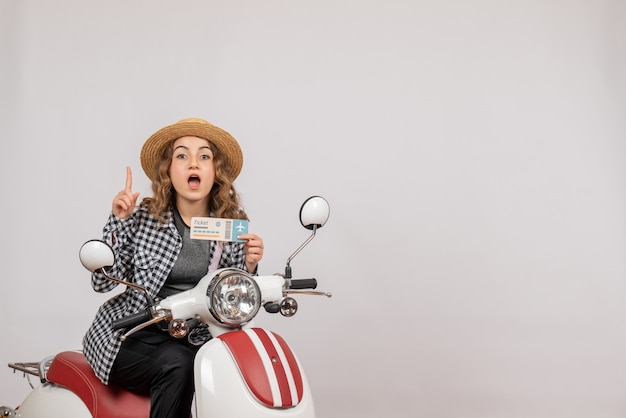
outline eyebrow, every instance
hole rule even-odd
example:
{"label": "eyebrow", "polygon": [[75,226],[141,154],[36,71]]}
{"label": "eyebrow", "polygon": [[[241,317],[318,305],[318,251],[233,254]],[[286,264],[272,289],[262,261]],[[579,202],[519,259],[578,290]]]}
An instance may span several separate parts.
{"label": "eyebrow", "polygon": [[[173,151],[179,150],[177,149],[182,148],[188,150],[190,148],[184,145],[180,145],[173,149]],[[199,146],[199,150],[206,149],[213,151],[211,147],[207,145],[205,145],[200,147]]]}

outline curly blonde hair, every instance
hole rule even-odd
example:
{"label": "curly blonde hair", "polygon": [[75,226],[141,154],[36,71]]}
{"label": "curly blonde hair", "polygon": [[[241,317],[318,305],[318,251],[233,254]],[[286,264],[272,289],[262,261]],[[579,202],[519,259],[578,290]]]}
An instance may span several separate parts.
{"label": "curly blonde hair", "polygon": [[[208,205],[212,216],[220,218],[243,219],[248,220],[248,216],[240,205],[240,198],[233,183],[224,158],[215,145],[209,140],[209,145],[213,153],[215,172],[215,179],[214,184],[209,194]],[[144,198],[140,205],[147,208],[148,212],[164,223],[169,222],[169,212],[175,207],[176,192],[172,185],[169,170],[172,160],[174,139],[164,149],[157,166],[156,177],[152,183],[153,196]]]}

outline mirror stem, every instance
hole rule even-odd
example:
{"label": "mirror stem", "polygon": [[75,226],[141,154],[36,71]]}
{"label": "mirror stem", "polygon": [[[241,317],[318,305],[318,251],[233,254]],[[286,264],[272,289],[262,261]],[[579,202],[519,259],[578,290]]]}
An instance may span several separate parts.
{"label": "mirror stem", "polygon": [[130,282],[121,280],[108,275],[103,266],[100,270],[100,271],[106,278],[112,281],[120,284],[125,285],[138,290],[144,293],[146,298],[149,305],[149,306],[153,306],[154,302],[150,295],[148,294],[147,290],[143,287]]}
{"label": "mirror stem", "polygon": [[285,278],[287,279],[292,279],[290,263],[293,258],[315,237],[317,228],[318,226],[313,224],[312,233],[304,243],[300,245],[300,247],[287,259],[285,271]]}

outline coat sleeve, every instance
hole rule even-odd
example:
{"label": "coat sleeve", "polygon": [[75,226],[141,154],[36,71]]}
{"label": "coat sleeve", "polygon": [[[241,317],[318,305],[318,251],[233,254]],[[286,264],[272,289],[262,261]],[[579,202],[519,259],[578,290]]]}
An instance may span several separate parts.
{"label": "coat sleeve", "polygon": [[[107,269],[107,273],[111,276],[123,280],[131,280],[132,276],[133,268],[132,264],[134,248],[133,239],[134,233],[135,213],[127,219],[120,219],[111,213],[103,230],[103,241],[107,243],[113,249],[115,257],[114,265]],[[113,289],[119,284],[108,279],[101,273],[92,273],[92,286],[95,291],[104,293]]]}

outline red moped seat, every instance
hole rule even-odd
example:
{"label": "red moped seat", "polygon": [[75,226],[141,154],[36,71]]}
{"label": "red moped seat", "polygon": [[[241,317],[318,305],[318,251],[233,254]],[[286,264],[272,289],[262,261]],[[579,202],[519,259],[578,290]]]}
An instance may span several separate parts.
{"label": "red moped seat", "polygon": [[49,381],[63,386],[75,393],[85,404],[94,418],[148,418],[150,414],[150,397],[141,396],[111,385],[105,385],[97,378],[83,354],[76,351],[67,351],[57,354],[51,364],[46,376]]}

